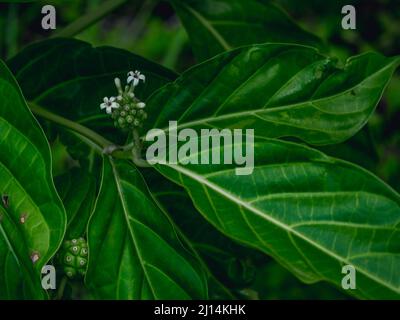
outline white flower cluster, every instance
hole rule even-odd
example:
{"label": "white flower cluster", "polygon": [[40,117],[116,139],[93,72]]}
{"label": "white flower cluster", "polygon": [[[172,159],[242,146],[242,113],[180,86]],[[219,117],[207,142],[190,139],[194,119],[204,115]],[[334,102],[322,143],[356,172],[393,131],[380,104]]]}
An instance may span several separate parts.
{"label": "white flower cluster", "polygon": [[106,111],[106,113],[111,115],[114,120],[115,126],[122,129],[140,127],[143,121],[147,118],[147,114],[144,112],[145,104],[135,97],[134,90],[136,86],[138,86],[141,81],[145,82],[145,76],[138,71],[130,71],[127,75],[127,84],[123,90],[120,78],[115,78],[114,82],[118,92],[118,97],[105,97],[103,101],[100,105],[101,109]]}
{"label": "white flower cluster", "polygon": [[[101,110],[105,110],[107,114],[112,114],[113,109],[118,109],[121,105],[125,98],[129,98],[134,99],[135,97],[134,92],[134,88],[139,85],[140,81],[145,82],[145,76],[138,71],[130,71],[127,75],[127,84],[124,91],[122,89],[121,82],[119,78],[115,78],[115,84],[117,88],[119,96],[115,97],[104,97],[103,101],[100,105]],[[144,108],[145,104],[142,102],[137,102],[139,108]]]}

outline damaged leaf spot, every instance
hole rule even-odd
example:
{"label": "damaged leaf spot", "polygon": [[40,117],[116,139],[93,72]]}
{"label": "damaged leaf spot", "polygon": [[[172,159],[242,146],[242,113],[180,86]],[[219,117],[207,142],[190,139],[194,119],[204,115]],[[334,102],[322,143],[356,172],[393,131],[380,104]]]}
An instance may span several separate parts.
{"label": "damaged leaf spot", "polygon": [[20,223],[23,224],[26,222],[27,218],[27,214],[25,213],[23,213],[20,218]]}
{"label": "damaged leaf spot", "polygon": [[9,208],[9,196],[5,194],[1,196],[3,205],[6,209]]}
{"label": "damaged leaf spot", "polygon": [[38,260],[39,260],[40,256],[38,252],[33,252],[31,255],[31,260],[34,265]]}

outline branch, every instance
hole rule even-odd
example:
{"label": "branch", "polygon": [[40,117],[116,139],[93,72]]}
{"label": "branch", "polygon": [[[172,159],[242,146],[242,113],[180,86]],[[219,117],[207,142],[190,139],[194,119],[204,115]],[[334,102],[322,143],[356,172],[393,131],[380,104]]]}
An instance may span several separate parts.
{"label": "branch", "polygon": [[87,138],[103,149],[114,144],[103,137],[92,130],[80,124],[55,114],[41,107],[34,103],[29,103],[30,108],[33,113],[45,119],[49,120],[74,131],[78,133]]}

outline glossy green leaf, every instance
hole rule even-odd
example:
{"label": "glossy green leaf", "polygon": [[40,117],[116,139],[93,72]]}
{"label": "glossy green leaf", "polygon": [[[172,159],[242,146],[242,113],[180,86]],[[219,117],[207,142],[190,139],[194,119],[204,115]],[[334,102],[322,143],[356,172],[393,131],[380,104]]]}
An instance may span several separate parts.
{"label": "glossy green leaf", "polygon": [[[205,218],[225,234],[248,245],[260,249],[274,258],[298,277],[309,284],[324,279],[341,287],[342,265],[353,265],[357,272],[356,289],[348,292],[363,298],[400,298],[400,196],[393,190],[375,176],[361,168],[349,163],[329,157],[317,151],[301,145],[272,139],[256,138],[254,145],[255,166],[252,175],[236,176],[234,165],[157,165],[157,169],[166,176],[185,187],[197,208],[201,211]],[[188,159],[196,159],[200,154],[192,154]]]}
{"label": "glossy green leaf", "polygon": [[[261,299],[325,299],[346,298],[345,294],[339,292],[332,286],[325,283],[315,284],[311,286],[302,283],[276,262],[261,252],[232,240],[220,232],[205,219],[194,206],[188,194],[182,187],[163,177],[159,174],[155,174],[154,169],[142,171],[152,193],[160,204],[168,213],[206,263],[212,274],[208,281],[209,299],[234,299],[248,297],[247,289],[256,290],[252,294]],[[236,297],[231,294],[236,294]]]}
{"label": "glossy green leaf", "polygon": [[[225,236],[207,222],[194,207],[190,198],[184,189],[166,178],[153,169],[143,169],[141,171],[149,187],[151,193],[160,208],[162,208],[175,223],[175,228],[180,235],[183,241],[188,244],[203,262],[205,270],[208,270],[207,278],[208,294],[209,299],[227,300],[236,299],[235,295],[221,281],[221,274],[225,277],[226,270],[230,267],[226,265],[220,266],[216,266],[208,261],[204,260],[205,256],[202,251],[203,248],[202,243],[210,244],[210,247],[216,246],[229,250],[228,261],[241,261],[233,256],[232,251],[232,247],[242,247]],[[193,225],[196,225],[196,230],[193,229]]]}
{"label": "glossy green leaf", "polygon": [[17,83],[5,65],[0,60],[0,195],[2,199],[0,206],[0,298],[9,299],[38,299],[45,298],[45,292],[41,289],[40,280],[40,272],[44,264],[48,262],[61,243],[65,228],[65,215],[63,207],[53,184],[51,172],[51,158],[48,144],[43,132],[29,110]]}
{"label": "glossy green leaf", "polygon": [[[25,96],[28,100],[57,114],[67,118],[81,123],[88,127],[98,131],[103,135],[114,137],[119,137],[119,143],[123,142],[125,136],[115,129],[109,115],[99,109],[100,104],[105,96],[109,97],[117,94],[114,82],[114,77],[120,77],[122,82],[126,81],[127,73],[131,70],[140,70],[146,77],[146,82],[138,87],[136,94],[140,99],[144,100],[157,89],[176,78],[175,73],[143,58],[124,50],[108,47],[101,47],[95,48],[84,42],[72,39],[51,39],[34,44],[26,48],[9,61],[9,65],[20,84]],[[44,68],[45,64],[52,67]]]}
{"label": "glossy green leaf", "polygon": [[[204,261],[205,261],[211,272],[218,280],[231,287],[242,288],[252,280],[254,275],[254,269],[250,261],[253,257],[257,257],[261,254],[254,249],[243,246],[227,237],[206,221],[194,206],[187,192],[181,187],[161,175],[156,170],[152,169],[142,171],[146,181],[152,194],[156,199],[161,207],[167,212]],[[213,293],[210,289],[209,293],[211,297]],[[192,228],[195,224],[196,228]]]}
{"label": "glossy green leaf", "polygon": [[400,60],[400,58],[387,58],[378,54],[370,53],[350,58],[343,69],[336,67],[332,60],[318,53],[312,48],[303,46],[283,44],[267,44],[247,47],[222,54],[191,69],[183,74],[177,81],[162,88],[148,101],[147,110],[150,116],[147,129],[154,128],[167,129],[169,120],[178,120],[178,130],[184,128],[247,128],[254,129],[256,135],[273,138],[291,136],[300,138],[309,143],[318,145],[338,143],[349,138],[362,128],[375,108],[384,90]]}
{"label": "glossy green leaf", "polygon": [[307,45],[322,48],[322,43],[318,38],[302,29],[291,20],[284,11],[274,4],[269,1],[261,0],[172,0],[173,5],[189,35],[195,55],[201,61],[208,59],[222,52],[246,45],[264,43],[293,43]]}
{"label": "glossy green leaf", "polygon": [[153,200],[141,175],[134,166],[127,162],[105,159],[104,163],[102,183],[95,209],[89,224],[88,237],[90,259],[86,278],[86,282],[98,298],[109,299],[176,299],[207,298],[205,279],[200,269],[196,266],[197,262],[187,249],[182,246],[170,221],[156,205]]}
{"label": "glossy green leaf", "polygon": [[87,227],[89,218],[93,209],[96,196],[96,180],[84,169],[75,168],[60,176],[56,177],[55,182],[58,192],[64,204],[67,215],[67,228],[65,236],[66,239],[70,239],[82,237],[86,234]]}

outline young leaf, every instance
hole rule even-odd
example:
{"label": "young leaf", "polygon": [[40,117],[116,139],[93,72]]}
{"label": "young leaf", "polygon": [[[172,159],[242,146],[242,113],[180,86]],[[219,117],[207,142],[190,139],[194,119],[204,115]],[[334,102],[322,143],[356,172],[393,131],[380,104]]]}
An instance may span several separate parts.
{"label": "young leaf", "polygon": [[[356,289],[349,293],[365,298],[400,298],[400,280],[398,271],[400,267],[400,196],[383,182],[365,170],[349,163],[329,157],[317,151],[301,145],[272,139],[256,138],[254,145],[254,153],[255,165],[253,174],[245,176],[236,176],[234,165],[157,165],[157,169],[164,175],[185,187],[192,199],[195,205],[212,224],[228,236],[261,250],[270,255],[302,280],[308,283],[324,280],[341,285],[343,265],[353,265],[357,272]],[[192,162],[200,154],[192,154],[188,157]]]}
{"label": "young leaf", "polygon": [[65,215],[63,207],[53,184],[51,172],[51,161],[49,147],[43,132],[29,110],[22,94],[14,78],[2,61],[0,61],[0,195],[2,200],[0,204],[0,298],[11,299],[36,299],[45,298],[45,294],[40,285],[40,271],[53,255],[61,243],[65,229]]}
{"label": "young leaf", "polygon": [[394,71],[400,62],[400,58],[387,58],[378,54],[370,53],[350,58],[343,69],[337,68],[331,59],[317,53],[315,49],[303,46],[283,44],[266,44],[242,48],[222,54],[195,67],[186,72],[173,83],[164,87],[151,97],[147,105],[147,112],[149,116],[147,129],[168,127],[168,120],[178,120],[178,130],[182,128],[254,128],[256,135],[274,138],[289,136],[297,137],[309,143],[321,145],[339,143],[349,138],[361,129],[371,115]]}
{"label": "young leaf", "polygon": [[66,240],[82,237],[85,235],[89,218],[93,208],[96,196],[96,181],[86,170],[75,168],[62,175],[55,178],[55,182],[57,189],[66,209],[67,217],[67,228],[65,236]]}
{"label": "young leaf", "polygon": [[294,43],[313,46],[321,48],[323,43],[315,36],[303,30],[290,19],[287,14],[274,4],[269,1],[261,0],[172,0],[173,5],[189,35],[194,52],[199,61],[203,61],[216,55],[221,52],[230,50],[241,46],[259,43]]}
{"label": "young leaf", "polygon": [[201,271],[196,266],[196,260],[181,244],[169,220],[154,203],[141,175],[134,166],[124,161],[116,161],[106,158],[104,163],[102,183],[94,212],[89,224],[88,237],[90,259],[86,279],[86,283],[93,291],[98,298],[107,299],[181,299],[206,298],[206,291],[205,278]]}
{"label": "young leaf", "polygon": [[[122,83],[127,77],[127,73],[131,70],[139,70],[146,75],[146,82],[138,89],[137,96],[143,101],[157,89],[176,78],[175,73],[143,58],[124,50],[108,47],[93,48],[90,44],[72,39],[51,39],[34,44],[26,48],[9,61],[9,65],[19,82],[27,100],[69,119],[79,122],[90,128],[111,136],[120,136],[121,144],[126,136],[115,129],[109,116],[100,110],[99,106],[105,96],[109,97],[117,94],[113,79],[120,76]],[[52,68],[42,68],[47,64]]]}

